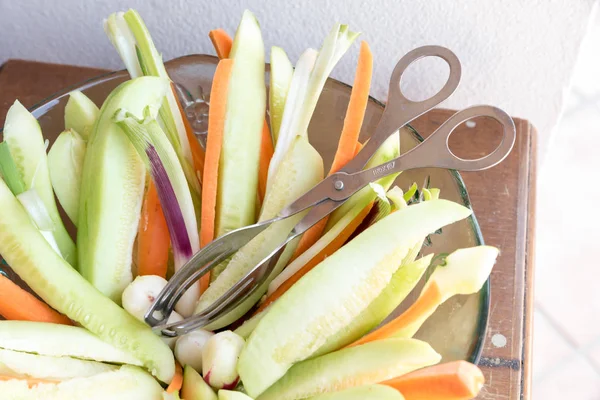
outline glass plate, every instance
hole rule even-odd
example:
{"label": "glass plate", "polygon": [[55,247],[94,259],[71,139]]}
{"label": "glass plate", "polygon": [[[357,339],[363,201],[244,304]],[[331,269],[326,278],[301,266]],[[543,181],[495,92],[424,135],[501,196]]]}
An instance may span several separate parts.
{"label": "glass plate", "polygon": [[[456,296],[446,301],[422,327],[415,336],[430,343],[443,357],[444,361],[463,359],[476,362],[481,354],[488,318],[490,295],[489,281],[479,293],[466,296]],[[203,142],[206,131],[211,81],[218,61],[216,57],[204,55],[189,55],[166,62],[167,69],[174,82],[178,84],[179,94],[187,114],[200,141]],[[320,98],[309,128],[310,141],[323,157],[327,171],[331,164],[341,130],[350,94],[350,86],[329,78]],[[80,89],[100,106],[112,88],[129,78],[125,70],[105,74],[65,90],[33,107],[32,111],[39,121],[45,136],[51,143],[64,128],[64,109],[70,90]],[[438,169],[421,169],[402,173],[396,183],[405,190],[415,181],[421,186],[429,175],[432,187],[441,188],[441,197],[471,207],[466,188],[459,174],[455,171]],[[431,235],[432,244],[422,249],[423,254],[444,252],[448,253],[460,248],[469,247],[483,244],[483,239],[476,217],[472,217],[444,228],[441,234]],[[383,110],[383,104],[372,98],[369,102],[361,134],[361,142],[365,140],[378,122]],[[423,140],[411,126],[401,130],[401,148],[404,153]],[[395,312],[393,317],[410,305],[422,286],[423,281]]]}

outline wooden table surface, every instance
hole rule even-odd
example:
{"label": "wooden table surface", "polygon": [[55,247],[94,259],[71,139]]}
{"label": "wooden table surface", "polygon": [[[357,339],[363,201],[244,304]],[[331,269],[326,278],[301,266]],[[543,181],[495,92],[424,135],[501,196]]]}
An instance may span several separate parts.
{"label": "wooden table surface", "polygon": [[[476,215],[481,226],[486,243],[501,248],[501,254],[491,276],[492,288],[491,307],[487,338],[480,364],[486,376],[486,385],[478,399],[531,399],[531,389],[533,299],[534,235],[536,143],[535,129],[526,120],[515,119],[517,130],[517,141],[514,149],[507,159],[498,166],[489,170],[463,175]],[[46,64],[19,60],[10,60],[0,68],[0,124],[4,123],[7,110],[17,97],[27,107],[31,107],[58,91],[105,72],[98,69]],[[499,133],[499,128],[493,121],[477,120],[477,134],[471,137],[472,148],[461,148],[461,152],[474,156],[472,149],[480,149],[490,144]],[[452,110],[433,110],[411,124],[425,136],[433,131],[450,116]],[[457,128],[456,135],[467,134],[467,128]]]}

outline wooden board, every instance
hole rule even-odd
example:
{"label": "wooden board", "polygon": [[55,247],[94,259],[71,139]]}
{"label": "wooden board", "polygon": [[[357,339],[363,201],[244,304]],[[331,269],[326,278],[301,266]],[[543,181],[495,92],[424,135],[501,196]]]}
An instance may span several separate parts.
{"label": "wooden board", "polygon": [[[464,179],[468,188],[473,207],[482,229],[486,243],[501,248],[502,252],[492,274],[492,299],[488,335],[481,362],[487,383],[478,399],[531,399],[531,358],[533,303],[533,259],[535,195],[536,135],[534,128],[526,120],[515,119],[517,127],[517,142],[511,155],[500,165],[487,171],[464,174]],[[9,60],[0,70],[0,124],[3,124],[7,110],[17,97],[27,107],[31,107],[58,91],[101,74],[105,70],[14,60]],[[460,126],[455,135],[470,135],[467,140],[462,140],[463,146],[452,147],[458,155],[475,156],[474,149],[493,148],[499,137],[499,127],[491,120],[476,120],[476,128]],[[451,115],[454,111],[438,109],[426,114],[412,124],[424,137],[432,132]]]}

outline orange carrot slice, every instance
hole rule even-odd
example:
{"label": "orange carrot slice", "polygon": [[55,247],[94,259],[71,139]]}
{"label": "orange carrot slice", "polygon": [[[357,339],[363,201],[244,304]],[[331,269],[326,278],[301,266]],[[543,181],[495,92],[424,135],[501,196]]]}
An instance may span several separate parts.
{"label": "orange carrot slice", "polygon": [[465,361],[456,361],[443,364],[427,367],[381,383],[397,390],[404,396],[405,400],[463,400],[472,399],[477,396],[484,384],[485,380],[482,372],[477,366]]}
{"label": "orange carrot slice", "polygon": [[71,320],[53,309],[30,293],[20,287],[5,276],[0,273],[0,315],[9,320],[17,320],[43,322],[68,325],[72,325]]}
{"label": "orange carrot slice", "polygon": [[[201,217],[200,246],[204,247],[214,239],[215,231],[215,221],[217,194],[218,173],[225,119],[227,100],[227,93],[233,60],[225,59],[219,62],[213,80],[211,91],[211,105],[209,109],[209,121],[207,139],[205,165],[204,163]],[[207,288],[210,281],[210,274],[206,273],[202,278],[200,282],[202,292]]]}
{"label": "orange carrot slice", "polygon": [[[360,133],[369,96],[373,64],[373,57],[367,42],[363,41],[361,45],[356,73],[344,122],[333,163],[330,170],[329,175],[336,172],[355,156],[362,146],[358,143],[358,138]],[[296,249],[291,259],[292,261],[307,250],[316,243],[321,236],[326,225],[328,218],[325,218],[305,232],[300,240]]]}
{"label": "orange carrot slice", "polygon": [[266,192],[269,165],[274,153],[274,149],[271,134],[266,119],[265,120],[262,131],[261,144],[259,167],[258,190],[259,199],[261,203],[264,199]]}
{"label": "orange carrot slice", "polygon": [[153,180],[149,180],[148,187],[144,199],[138,233],[137,261],[138,269],[138,275],[157,275],[166,278],[168,262],[170,242],[170,237],[168,228],[158,196],[157,190]]}
{"label": "orange carrot slice", "polygon": [[171,382],[168,386],[166,390],[167,393],[173,393],[178,391],[181,390],[183,383],[183,371],[182,366],[178,363],[180,362],[175,361],[175,374]]}
{"label": "orange carrot slice", "polygon": [[29,388],[31,388],[40,384],[44,383],[55,384],[61,382],[58,380],[45,379],[35,378],[24,378],[20,377],[18,378],[16,377],[0,375],[0,381],[20,380],[28,382],[27,383]]}
{"label": "orange carrot slice", "polygon": [[437,283],[432,280],[426,287],[417,300],[402,314],[378,329],[368,334],[362,338],[347,346],[352,347],[373,341],[393,337],[396,332],[415,322],[419,321],[423,315],[428,315],[437,308],[442,300],[442,293]]}
{"label": "orange carrot slice", "polygon": [[280,297],[301,278],[327,257],[335,252],[343,245],[353,232],[361,223],[368,214],[373,204],[372,202],[369,206],[365,207],[345,229],[319,253],[315,256],[292,276],[284,282],[262,303],[254,314],[255,315],[259,313]]}
{"label": "orange carrot slice", "polygon": [[233,39],[229,36],[225,30],[220,28],[209,31],[209,37],[217,53],[217,56],[221,59],[228,58],[233,44]]}
{"label": "orange carrot slice", "polygon": [[[262,202],[266,193],[267,180],[270,161],[274,152],[274,148],[271,134],[270,133],[266,118],[265,120],[262,132],[261,143],[261,147],[259,165],[258,190],[259,201]],[[211,40],[219,58],[222,59],[228,58],[233,42],[232,38],[222,29],[217,29],[210,31],[209,36]]]}
{"label": "orange carrot slice", "polygon": [[373,65],[373,57],[370,48],[366,41],[362,41],[359,56],[355,77],[341,135],[339,141],[338,146],[331,169],[330,174],[336,172],[354,157],[359,136],[368,102],[370,89]]}

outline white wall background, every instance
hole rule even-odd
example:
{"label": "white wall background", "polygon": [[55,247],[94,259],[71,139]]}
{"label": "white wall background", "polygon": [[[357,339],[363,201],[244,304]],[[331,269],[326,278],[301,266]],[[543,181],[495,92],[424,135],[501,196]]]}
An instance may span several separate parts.
{"label": "white wall background", "polygon": [[[123,67],[104,35],[101,20],[112,12],[134,7],[142,14],[165,60],[189,53],[213,53],[207,33],[210,29],[222,27],[233,34],[242,11],[247,8],[255,12],[262,26],[267,48],[273,45],[283,45],[293,62],[306,47],[317,47],[334,22],[348,23],[352,29],[363,32],[362,38],[369,41],[375,56],[374,82],[371,94],[385,100],[389,75],[399,57],[413,48],[425,44],[445,45],[456,52],[463,64],[463,81],[457,92],[442,106],[456,108],[479,103],[488,103],[502,107],[513,115],[530,119],[539,129],[542,153],[557,121],[582,39],[587,31],[595,0],[465,0],[459,1],[437,0],[314,0],[292,1],[260,0],[105,0],[101,1],[55,0],[0,0],[0,64],[11,57],[119,69]],[[440,64],[431,62],[414,69],[406,84],[409,93],[432,93],[442,79]],[[334,71],[333,76],[351,83],[358,50],[356,45]]]}

